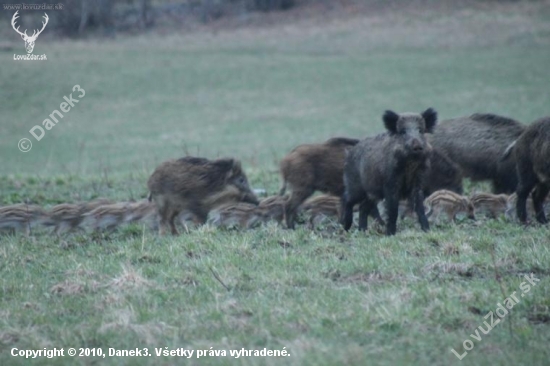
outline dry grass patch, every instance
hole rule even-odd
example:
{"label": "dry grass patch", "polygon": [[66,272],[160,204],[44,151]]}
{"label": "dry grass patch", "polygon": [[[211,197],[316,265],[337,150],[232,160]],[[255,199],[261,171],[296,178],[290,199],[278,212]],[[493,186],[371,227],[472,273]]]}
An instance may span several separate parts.
{"label": "dry grass patch", "polygon": [[141,273],[129,265],[122,265],[122,272],[119,276],[112,279],[112,280],[106,285],[115,289],[143,289],[153,287],[154,283],[144,278]]}
{"label": "dry grass patch", "polygon": [[50,288],[50,293],[58,295],[76,295],[84,293],[86,290],[86,286],[82,283],[76,282],[72,282],[68,280],[63,282],[55,285]]}
{"label": "dry grass patch", "polygon": [[374,272],[362,273],[362,272],[343,277],[339,280],[342,282],[351,283],[360,283],[377,284],[389,282],[398,282],[402,280],[402,276],[397,275],[393,274],[384,274],[377,271],[372,271]]}
{"label": "dry grass patch", "polygon": [[437,262],[426,265],[422,270],[426,273],[430,273],[435,272],[439,274],[457,274],[464,277],[471,277],[473,272],[473,268],[472,264],[468,263],[455,263],[439,261]]}
{"label": "dry grass patch", "polygon": [[165,337],[167,332],[177,332],[177,327],[170,326],[162,322],[150,322],[143,324],[139,324],[133,307],[132,306],[122,309],[117,309],[106,315],[106,319],[98,330],[99,334],[103,334],[113,332],[120,335],[125,331],[129,331],[138,336],[138,338],[149,345],[158,345],[161,339]]}
{"label": "dry grass patch", "polygon": [[5,327],[0,333],[0,344],[8,346],[18,344],[26,345],[29,349],[33,348],[37,349],[42,348],[47,348],[54,347],[54,343],[40,334],[40,329],[35,326],[30,326],[22,329],[20,329],[13,327]]}

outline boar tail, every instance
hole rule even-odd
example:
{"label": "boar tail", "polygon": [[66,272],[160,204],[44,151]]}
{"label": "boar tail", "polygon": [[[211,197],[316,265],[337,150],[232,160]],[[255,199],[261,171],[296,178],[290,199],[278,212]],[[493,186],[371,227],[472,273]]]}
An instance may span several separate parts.
{"label": "boar tail", "polygon": [[283,180],[283,183],[281,187],[279,192],[279,196],[283,196],[285,194],[287,186],[287,184],[286,180]]}
{"label": "boar tail", "polygon": [[150,192],[148,196],[148,201],[151,202],[152,200],[152,193]]}
{"label": "boar tail", "polygon": [[503,161],[507,159],[511,154],[516,144],[517,140],[515,140],[509,145],[508,146],[505,150],[500,160]]}

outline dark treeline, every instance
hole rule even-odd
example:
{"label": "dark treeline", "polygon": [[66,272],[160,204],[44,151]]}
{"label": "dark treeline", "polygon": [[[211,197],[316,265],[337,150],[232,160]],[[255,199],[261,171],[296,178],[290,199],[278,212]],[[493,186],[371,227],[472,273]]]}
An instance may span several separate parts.
{"label": "dark treeline", "polygon": [[[0,18],[11,17],[16,9],[7,9],[6,5],[39,4],[62,5],[62,10],[47,11],[50,21],[47,27],[55,29],[57,36],[79,37],[94,33],[111,36],[119,32],[135,32],[159,26],[189,26],[208,23],[224,17],[236,17],[241,20],[246,20],[251,14],[258,13],[279,12],[308,5],[321,5],[320,9],[328,10],[348,7],[354,11],[362,8],[371,12],[381,8],[397,9],[405,5],[428,6],[433,3],[439,5],[446,2],[457,4],[456,0],[24,0],[0,0],[3,6]],[[44,14],[37,10],[21,10],[19,24],[30,29],[36,24],[40,25],[40,19]],[[523,1],[525,0],[461,0],[461,4]]]}
{"label": "dark treeline", "polygon": [[[27,0],[18,4],[62,4],[62,10],[47,10],[50,20],[49,27],[53,27],[59,35],[75,37],[98,31],[106,35],[113,35],[117,31],[130,31],[155,27],[158,19],[166,20],[177,23],[207,23],[225,16],[246,14],[254,12],[266,12],[287,10],[295,6],[297,2],[303,2],[303,0],[181,0],[177,1],[159,0],[60,0],[38,1]],[[36,23],[43,14],[36,10],[20,10],[20,22],[25,29],[27,22],[30,29]],[[0,16],[4,18],[12,16],[16,8],[8,9],[6,5],[18,5],[17,0],[0,0],[3,7]]]}

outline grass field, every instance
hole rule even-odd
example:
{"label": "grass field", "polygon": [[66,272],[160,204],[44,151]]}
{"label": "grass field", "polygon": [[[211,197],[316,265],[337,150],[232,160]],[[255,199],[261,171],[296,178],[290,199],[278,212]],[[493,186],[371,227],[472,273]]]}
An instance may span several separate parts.
{"label": "grass field", "polygon": [[[547,365],[550,358],[550,230],[543,226],[520,227],[501,220],[480,220],[476,223],[442,224],[423,234],[415,222],[398,223],[398,235],[389,239],[374,232],[365,233],[298,229],[292,232],[272,225],[244,232],[219,230],[206,226],[177,237],[161,237],[138,226],[125,227],[108,238],[74,233],[59,240],[39,229],[30,237],[0,235],[0,365],[28,364],[26,359],[9,355],[12,349],[81,348],[148,349],[153,355],[156,348],[205,350],[286,349],[290,357],[212,357],[185,359],[176,357],[36,358],[30,364],[191,365],[228,364],[255,365]],[[442,120],[478,112],[494,112],[528,123],[549,113],[548,66],[550,62],[550,5],[545,1],[456,8],[407,8],[400,11],[339,16],[268,27],[239,28],[222,32],[148,34],[105,41],[37,41],[34,54],[47,53],[48,62],[13,61],[13,53],[24,54],[23,41],[13,32],[14,49],[0,51],[0,107],[3,113],[0,128],[0,205],[30,201],[44,206],[101,197],[125,200],[146,197],[148,176],[160,161],[188,154],[210,157],[231,156],[241,159],[252,186],[275,194],[279,186],[277,161],[298,143],[321,141],[336,135],[361,137],[381,132],[383,110],[418,111],[434,106]],[[489,334],[473,339],[486,314],[512,294],[531,272],[539,281]],[[45,120],[77,83],[86,94],[39,142],[29,135],[29,129]],[[470,339],[475,347],[460,362],[450,349],[462,355],[464,340]],[[32,139],[32,150],[23,154],[16,146],[21,137]],[[468,190],[488,188],[468,185]]]}

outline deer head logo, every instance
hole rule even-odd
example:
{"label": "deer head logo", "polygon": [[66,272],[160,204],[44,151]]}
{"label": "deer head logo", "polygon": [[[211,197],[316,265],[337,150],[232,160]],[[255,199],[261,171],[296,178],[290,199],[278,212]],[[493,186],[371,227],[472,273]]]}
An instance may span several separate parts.
{"label": "deer head logo", "polygon": [[25,43],[25,47],[28,54],[32,53],[34,48],[36,39],[43,31],[47,24],[49,19],[47,14],[44,15],[45,22],[42,22],[43,25],[41,31],[34,30],[32,36],[28,36],[26,33],[27,29],[23,32],[19,31],[19,25],[16,29],[16,19],[19,18],[17,10],[12,18],[11,24],[14,30],[19,34],[20,34]]}

